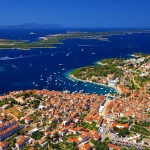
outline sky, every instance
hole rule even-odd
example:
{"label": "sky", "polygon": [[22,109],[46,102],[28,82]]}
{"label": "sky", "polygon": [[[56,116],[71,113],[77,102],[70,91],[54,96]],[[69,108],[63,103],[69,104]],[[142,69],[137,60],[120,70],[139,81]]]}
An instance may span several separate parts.
{"label": "sky", "polygon": [[57,24],[61,25],[65,27],[101,27],[108,28],[106,27],[114,28],[119,27],[119,28],[123,27],[130,28],[150,28],[150,0],[0,0],[0,25],[13,25],[27,23],[34,23],[43,24],[48,23]]}

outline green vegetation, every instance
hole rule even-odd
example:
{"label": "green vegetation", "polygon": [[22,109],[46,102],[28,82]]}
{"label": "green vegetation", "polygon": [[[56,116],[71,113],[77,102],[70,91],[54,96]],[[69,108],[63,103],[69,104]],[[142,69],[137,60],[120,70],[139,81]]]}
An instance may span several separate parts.
{"label": "green vegetation", "polygon": [[34,140],[39,140],[43,137],[43,133],[41,132],[36,132],[33,136],[32,134],[32,138],[36,139]]}
{"label": "green vegetation", "polygon": [[150,132],[143,126],[136,124],[133,126],[132,125],[131,131],[142,134],[146,136],[150,136]]}
{"label": "green vegetation", "polygon": [[148,83],[146,82],[150,81],[150,76],[146,76],[142,77],[138,76],[135,76],[134,79],[137,84],[142,87],[146,84],[144,83]]}
{"label": "green vegetation", "polygon": [[105,140],[104,142],[98,141],[98,142],[93,140],[91,141],[94,145],[94,148],[97,150],[108,150],[109,148],[108,149],[108,144]]}
{"label": "green vegetation", "polygon": [[60,42],[56,40],[51,39],[49,40],[41,40],[34,42],[28,43],[30,42],[18,40],[0,40],[0,48],[5,48],[3,49],[7,48],[6,49],[8,48],[21,49],[39,48],[50,48],[55,47],[49,44],[60,44]]}
{"label": "green vegetation", "polygon": [[149,127],[150,126],[150,122],[146,122],[145,120],[145,122],[141,121],[138,123],[135,124],[146,127]]}
{"label": "green vegetation", "polygon": [[118,129],[120,128],[114,127],[114,130],[118,132],[119,133],[119,137],[124,137],[129,134],[129,132],[128,128]]}
{"label": "green vegetation", "polygon": [[97,130],[98,130],[98,127],[96,127],[96,122],[92,122],[91,124],[87,122],[79,122],[81,123],[76,123],[75,125],[76,127],[79,126],[83,127],[84,129]]}
{"label": "green vegetation", "polygon": [[133,54],[137,57],[146,57],[148,55],[141,52],[137,52],[139,53],[135,53]]}
{"label": "green vegetation", "polygon": [[118,118],[116,121],[118,123],[125,124],[126,123],[133,124],[133,117],[131,115],[129,118],[125,117]]}
{"label": "green vegetation", "polygon": [[124,60],[126,59],[120,58],[111,58],[107,59],[104,59],[100,61],[102,64],[113,65],[111,64],[115,65],[122,66],[124,65]]}
{"label": "green vegetation", "polygon": [[114,78],[119,77],[121,75],[122,75],[123,72],[124,71],[116,67],[119,65],[117,64],[122,65],[123,65],[123,60],[117,59],[108,59],[108,62],[106,59],[101,61],[102,63],[106,63],[108,64],[103,66],[103,65],[90,66],[79,68],[73,71],[72,74],[76,77],[82,80],[91,79],[93,76],[98,78],[99,77],[107,77],[108,74],[114,74]]}
{"label": "green vegetation", "polygon": [[39,44],[61,44],[61,42],[56,38],[50,38],[46,40],[41,40],[40,39]]}
{"label": "green vegetation", "polygon": [[0,100],[0,107],[1,107],[6,104],[10,104],[10,107],[14,106],[14,104],[20,104],[12,98],[5,98],[4,100]]}
{"label": "green vegetation", "polygon": [[122,145],[121,150],[129,150],[127,146],[123,146]]}

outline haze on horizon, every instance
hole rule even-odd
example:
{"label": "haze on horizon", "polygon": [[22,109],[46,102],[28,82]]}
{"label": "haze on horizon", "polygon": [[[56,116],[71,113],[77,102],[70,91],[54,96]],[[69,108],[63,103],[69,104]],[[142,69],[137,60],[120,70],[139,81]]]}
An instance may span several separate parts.
{"label": "haze on horizon", "polygon": [[61,25],[65,27],[103,27],[107,28],[108,27],[113,28],[117,27],[122,28],[122,27],[129,28],[150,28],[150,10],[149,8],[150,4],[150,0],[43,0],[7,0],[1,1],[0,8],[0,26],[7,25],[15,25],[27,23],[34,23],[43,24],[48,23],[57,24]]}

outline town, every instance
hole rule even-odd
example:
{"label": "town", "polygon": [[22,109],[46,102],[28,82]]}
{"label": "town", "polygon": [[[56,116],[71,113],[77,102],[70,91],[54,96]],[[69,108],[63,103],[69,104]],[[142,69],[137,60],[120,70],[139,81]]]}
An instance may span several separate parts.
{"label": "town", "polygon": [[[30,150],[41,150],[52,149],[67,150],[65,149],[74,150],[114,150],[129,149],[148,150],[150,147],[150,82],[149,77],[150,68],[149,55],[124,60],[124,63],[120,62],[117,68],[121,68],[121,73],[119,78],[117,70],[114,74],[108,74],[104,78],[106,83],[113,87],[117,90],[117,93],[113,95],[102,95],[83,93],[70,93],[65,91],[61,92],[59,91],[37,90],[16,91],[0,96],[0,110],[1,114],[0,119],[0,150],[10,149],[19,150],[19,149]],[[99,81],[101,77],[98,78],[93,76],[94,82]]]}

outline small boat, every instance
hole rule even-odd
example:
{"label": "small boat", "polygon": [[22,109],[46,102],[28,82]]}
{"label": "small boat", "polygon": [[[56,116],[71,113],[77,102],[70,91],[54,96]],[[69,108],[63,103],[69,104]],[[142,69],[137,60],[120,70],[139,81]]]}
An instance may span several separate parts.
{"label": "small boat", "polygon": [[30,32],[30,36],[31,35],[37,34],[34,32]]}
{"label": "small boat", "polygon": [[63,64],[59,64],[59,66],[63,66]]}
{"label": "small boat", "polygon": [[65,68],[61,69],[64,70],[65,70]]}
{"label": "small boat", "polygon": [[28,65],[31,67],[32,67],[32,64]]}
{"label": "small boat", "polygon": [[38,86],[38,84],[34,85],[37,86]]}
{"label": "small boat", "polygon": [[90,54],[94,55],[97,54],[93,52]]}

